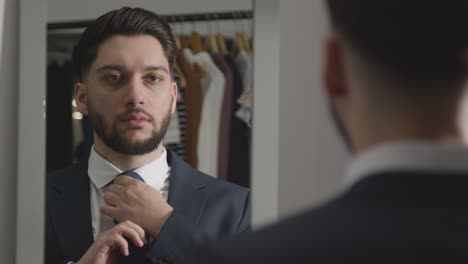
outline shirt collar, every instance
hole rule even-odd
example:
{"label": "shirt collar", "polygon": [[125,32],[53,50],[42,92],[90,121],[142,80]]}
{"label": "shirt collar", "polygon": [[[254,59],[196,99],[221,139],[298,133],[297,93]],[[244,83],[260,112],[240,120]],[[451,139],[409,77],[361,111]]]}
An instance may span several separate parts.
{"label": "shirt collar", "polygon": [[455,172],[468,171],[468,147],[460,143],[443,143],[432,141],[401,141],[403,142],[388,143],[375,146],[354,158],[349,165],[345,179],[345,185],[349,186],[366,177],[376,173],[387,171],[434,171]]}
{"label": "shirt collar", "polygon": [[[118,175],[124,171],[122,170],[106,160],[95,151],[93,146],[91,150],[88,165],[88,174],[92,182],[97,188],[101,189],[114,179]],[[167,152],[164,147],[161,155],[157,158],[144,165],[132,170],[139,174],[145,181],[149,185],[158,190],[162,189],[166,180],[168,180],[170,168],[167,162]]]}

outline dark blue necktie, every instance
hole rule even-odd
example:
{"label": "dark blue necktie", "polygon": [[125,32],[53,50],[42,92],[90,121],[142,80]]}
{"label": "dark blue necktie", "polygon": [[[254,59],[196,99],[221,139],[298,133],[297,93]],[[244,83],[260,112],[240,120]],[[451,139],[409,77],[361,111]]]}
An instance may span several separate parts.
{"label": "dark blue necktie", "polygon": [[[130,263],[134,264],[145,263],[145,254],[147,250],[147,246],[143,246],[142,248],[136,247],[130,239],[127,239],[129,247],[129,256],[120,255],[119,262],[121,264],[130,264]],[[120,174],[117,177],[125,175],[141,181],[145,182],[143,178],[137,173],[133,171],[125,171]],[[118,223],[114,218],[114,223],[116,224]]]}
{"label": "dark blue necktie", "polygon": [[144,182],[145,182],[143,178],[137,173],[133,171],[125,171],[123,172],[116,177],[121,176],[123,175],[128,176],[141,181]]}

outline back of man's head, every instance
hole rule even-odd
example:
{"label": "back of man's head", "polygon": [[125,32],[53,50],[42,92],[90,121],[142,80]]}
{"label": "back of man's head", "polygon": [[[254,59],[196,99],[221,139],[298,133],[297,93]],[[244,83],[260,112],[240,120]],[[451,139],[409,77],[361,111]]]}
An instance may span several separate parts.
{"label": "back of man's head", "polygon": [[334,31],[339,35],[360,58],[384,71],[390,75],[406,82],[415,84],[419,83],[424,85],[414,85],[411,89],[428,89],[425,84],[433,82],[450,84],[445,89],[461,90],[466,71],[466,49],[468,45],[468,1],[464,0],[427,0],[423,1],[401,0],[354,0],[350,1],[338,0],[327,0],[328,7]]}

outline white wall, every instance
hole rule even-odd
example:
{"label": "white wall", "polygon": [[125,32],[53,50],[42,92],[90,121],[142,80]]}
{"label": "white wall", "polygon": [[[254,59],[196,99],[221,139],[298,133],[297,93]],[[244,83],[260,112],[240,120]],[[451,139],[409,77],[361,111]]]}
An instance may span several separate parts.
{"label": "white wall", "polygon": [[323,92],[321,72],[322,56],[322,41],[328,29],[328,22],[324,5],[324,1],[294,0],[290,1],[280,1],[280,30],[281,34],[280,47],[281,86],[280,93],[280,153],[279,208],[280,216],[289,214],[308,206],[318,204],[338,191],[341,187],[346,157],[344,146],[338,137],[329,115],[327,101]]}
{"label": "white wall", "polygon": [[[17,92],[17,99],[14,103],[14,109],[17,119],[17,135],[16,148],[17,152],[16,173],[17,186],[16,201],[16,248],[11,252],[16,252],[16,263],[20,264],[35,263],[42,263],[44,253],[43,249],[45,216],[45,106],[46,61],[45,57],[46,43],[46,0],[19,0],[18,11],[15,18],[18,22],[18,26],[17,61],[13,76],[18,80],[17,85],[10,88]],[[1,263],[14,263],[1,261]],[[14,230],[14,225],[9,228]]]}
{"label": "white wall", "polygon": [[279,133],[280,121],[279,117],[280,89],[280,39],[279,0],[256,0],[254,8],[254,36],[254,82],[253,99],[254,103],[253,114],[251,178],[252,200],[252,224],[254,228],[261,226],[277,219],[279,214],[278,210],[279,170],[280,166],[279,149]]}
{"label": "white wall", "polygon": [[254,227],[285,217],[302,210],[319,204],[340,190],[347,157],[344,147],[337,135],[328,112],[326,99],[322,91],[321,72],[322,55],[321,50],[322,37],[327,33],[326,13],[321,1],[299,0],[282,1],[276,0],[255,0],[255,53],[253,161],[253,221]]}
{"label": "white wall", "polygon": [[17,95],[17,31],[18,27],[17,20],[17,0],[0,0],[0,103],[0,166],[1,170],[0,179],[0,253],[0,263],[14,263],[15,259],[16,195],[16,165],[17,115],[16,109]]}

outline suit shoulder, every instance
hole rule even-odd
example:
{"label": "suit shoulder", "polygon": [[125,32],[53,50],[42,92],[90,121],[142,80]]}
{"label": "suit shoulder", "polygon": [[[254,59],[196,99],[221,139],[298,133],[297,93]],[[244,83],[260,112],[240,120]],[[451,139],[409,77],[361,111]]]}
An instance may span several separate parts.
{"label": "suit shoulder", "polygon": [[242,186],[231,183],[217,178],[204,173],[198,170],[195,170],[196,172],[197,177],[202,181],[208,186],[211,188],[213,188],[225,191],[243,194],[247,194],[249,193],[249,189]]}
{"label": "suit shoulder", "polygon": [[75,164],[68,167],[62,168],[51,172],[47,174],[47,185],[56,184],[54,183],[59,183],[65,180],[69,180],[71,175],[74,175],[84,170],[84,165],[80,164]]}
{"label": "suit shoulder", "polygon": [[249,189],[223,180],[218,179],[203,172],[194,168],[179,157],[172,151],[168,151],[168,163],[170,167],[178,171],[176,174],[187,182],[190,182],[195,185],[199,185],[204,186],[210,189],[210,192],[214,192],[231,193],[239,194],[244,196],[248,196]]}

